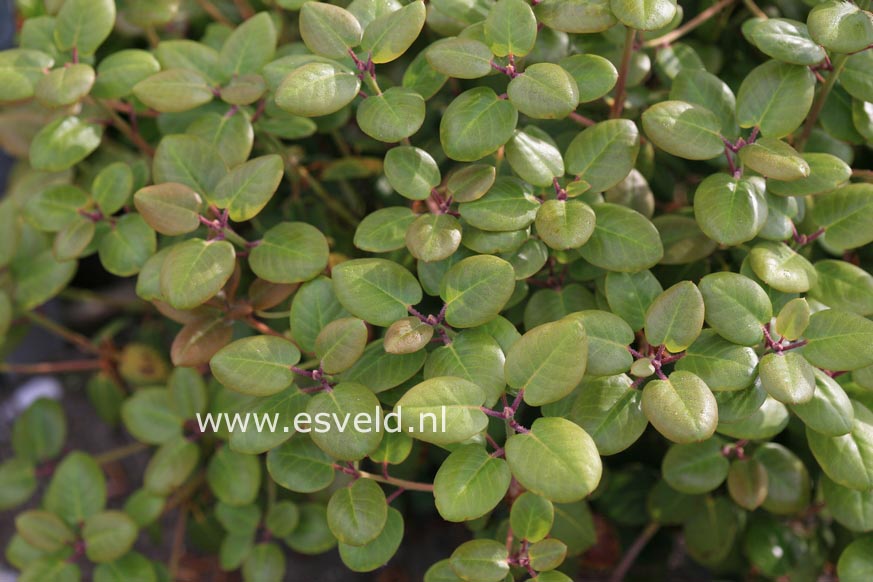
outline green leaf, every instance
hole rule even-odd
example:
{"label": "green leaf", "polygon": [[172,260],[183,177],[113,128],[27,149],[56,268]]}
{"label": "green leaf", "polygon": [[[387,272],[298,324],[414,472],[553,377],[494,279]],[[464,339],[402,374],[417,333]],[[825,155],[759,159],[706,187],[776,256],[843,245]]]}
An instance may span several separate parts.
{"label": "green leaf", "polygon": [[425,118],[425,103],[423,98],[416,92],[410,89],[401,87],[393,87],[378,95],[372,95],[365,99],[358,107],[356,117],[359,127],[363,132],[377,140],[389,143],[399,142],[415,134],[421,127]]}
{"label": "green leaf", "polygon": [[585,244],[594,232],[596,219],[594,211],[586,203],[576,200],[565,201],[559,200],[550,200],[543,203],[538,210],[536,218],[536,227],[538,236],[550,247],[557,250],[564,250],[578,248]]}
{"label": "green leaf", "polygon": [[547,187],[552,185],[554,179],[564,175],[564,165],[560,152],[552,142],[548,134],[534,127],[528,127],[522,131],[517,129],[512,138],[505,146],[505,153],[511,167],[522,179],[535,186]]}
{"label": "green leaf", "polygon": [[[244,430],[238,425],[230,433],[229,443],[232,450],[242,453],[251,454],[259,454],[277,447],[286,441],[296,433],[297,427],[292,420],[305,411],[309,396],[292,387],[265,398],[246,399],[241,409],[234,408],[234,412],[238,412],[244,417],[247,413],[250,418],[261,417],[272,418],[278,429],[274,430],[258,430],[258,423],[250,423]],[[290,426],[286,424],[288,431],[282,426],[278,426],[278,419],[291,419]]]}
{"label": "green leaf", "polygon": [[226,446],[218,449],[210,459],[206,473],[206,479],[211,489],[220,502],[235,506],[246,505],[255,502],[261,482],[261,467],[257,456],[238,453]]}
{"label": "green leaf", "polygon": [[90,516],[85,520],[82,530],[82,536],[85,543],[86,553],[89,560],[100,563],[113,561],[121,557],[130,550],[137,537],[138,529],[134,521],[126,514],[120,511],[106,511]]}
{"label": "green leaf", "polygon": [[324,116],[337,112],[354,100],[360,89],[361,81],[352,71],[339,63],[327,62],[310,62],[295,69],[285,77],[276,91],[275,101],[280,108],[293,114],[308,117]]}
{"label": "green leaf", "polygon": [[768,475],[765,468],[757,459],[737,459],[731,462],[730,468],[727,478],[727,488],[732,499],[740,506],[749,511],[754,511],[765,501],[768,489]]}
{"label": "green leaf", "polygon": [[812,399],[805,403],[793,405],[791,409],[805,424],[817,433],[827,436],[840,436],[851,432],[854,413],[851,402],[842,387],[834,380],[824,372],[818,369],[814,369],[815,389]]}
{"label": "green leaf", "polygon": [[813,266],[802,256],[783,243],[773,242],[762,242],[753,247],[749,255],[750,265],[755,274],[770,286],[777,290],[790,293],[795,292],[805,292],[816,283],[817,274]]}
{"label": "green leaf", "polygon": [[480,408],[485,401],[485,393],[476,385],[462,378],[446,376],[431,378],[412,387],[397,401],[394,411],[400,418],[398,422],[401,429],[413,437],[423,441],[439,445],[462,442],[483,430],[488,424],[487,418]]}
{"label": "green leaf", "polygon": [[435,69],[441,73],[448,76],[463,79],[475,79],[488,75],[492,70],[491,64],[492,54],[488,46],[477,40],[458,37],[451,37],[438,40],[430,45],[424,53],[428,63]]}
{"label": "green leaf", "polygon": [[18,49],[8,49],[0,52],[0,102],[14,102],[31,98],[34,94],[34,88],[43,76],[46,69],[50,69],[55,60],[49,55],[36,50],[20,48]]}
{"label": "green leaf", "polygon": [[811,66],[820,63],[826,56],[825,50],[811,38],[805,23],[785,18],[772,18],[762,19],[758,18],[743,24],[743,33],[749,41],[765,54],[777,60],[796,65]]}
{"label": "green leaf", "polygon": [[508,551],[504,544],[488,539],[479,539],[465,542],[456,548],[449,561],[452,570],[457,577],[462,580],[475,580],[479,582],[500,582],[504,580],[510,571]]}
{"label": "green leaf", "polygon": [[[475,161],[493,153],[511,138],[517,122],[518,112],[514,105],[507,100],[501,100],[492,89],[485,87],[478,87],[466,91],[454,99],[446,109],[440,123],[440,141],[447,156],[456,161]],[[511,2],[523,0],[508,0]]]}
{"label": "green leaf", "polygon": [[649,220],[634,210],[614,204],[600,203],[593,206],[597,218],[593,235],[581,249],[581,256],[592,264],[608,270],[626,272],[634,272],[649,268],[659,262],[663,256],[663,245],[657,230]]}
{"label": "green leaf", "polygon": [[771,179],[767,181],[767,191],[780,196],[800,196],[824,193],[830,191],[847,182],[851,175],[851,168],[841,159],[833,155],[825,153],[803,153],[802,157],[809,167],[809,173],[807,177],[787,182],[783,182]]}
{"label": "green leaf", "polygon": [[[593,33],[605,31],[613,26],[617,21],[610,7],[608,0],[545,0],[535,5],[535,13],[539,21],[554,30],[572,33]],[[584,90],[580,83],[580,90]]]}
{"label": "green leaf", "polygon": [[815,222],[826,229],[825,238],[829,246],[842,250],[859,247],[867,244],[873,240],[873,235],[866,226],[873,217],[873,184],[850,184],[830,193],[820,196],[811,210],[811,214]]}
{"label": "green leaf", "polygon": [[816,384],[813,368],[803,356],[794,351],[790,351],[782,353],[772,353],[764,355],[760,360],[759,371],[762,386],[772,397],[781,402],[789,405],[806,403],[812,399]]}
{"label": "green leaf", "polygon": [[534,119],[562,119],[575,110],[579,102],[579,90],[573,76],[559,65],[551,63],[536,63],[526,68],[524,72],[511,80],[507,88],[508,98],[520,112]]}
{"label": "green leaf", "polygon": [[232,244],[227,241],[207,241],[195,238],[174,245],[164,261],[160,275],[160,286],[162,295],[170,305],[178,309],[192,309],[204,303],[218,293],[231,276],[236,262],[236,256]]}
{"label": "green leaf", "polygon": [[279,582],[284,579],[285,573],[285,558],[283,552],[276,543],[260,543],[254,547],[243,565],[243,579],[247,581],[270,582]]}
{"label": "green leaf", "polygon": [[689,347],[699,337],[704,321],[704,304],[702,295],[696,286],[690,281],[683,281],[666,290],[653,301],[646,313],[645,326],[646,338],[652,346],[665,345],[669,352],[678,353]]}
{"label": "green leaf", "polygon": [[98,245],[98,251],[101,263],[108,272],[124,277],[137,274],[150,256],[155,252],[157,244],[155,232],[148,225],[141,215],[134,213],[130,213],[119,218],[106,234],[102,237]]}
{"label": "green leaf", "polygon": [[815,263],[815,268],[818,275],[816,284],[809,290],[809,296],[824,304],[834,308],[851,311],[860,315],[873,315],[873,275],[862,269],[843,260],[822,260]]}
{"label": "green leaf", "polygon": [[305,2],[300,10],[299,21],[300,35],[305,44],[313,53],[330,58],[343,58],[348,56],[348,50],[360,44],[363,33],[361,25],[352,13],[338,6],[322,2]]}
{"label": "green leaf", "polygon": [[[382,433],[374,429],[380,421],[381,406],[375,395],[363,384],[344,381],[329,391],[322,392],[313,397],[308,404],[306,411],[315,421],[316,427],[311,436],[314,443],[333,458],[348,461],[358,461],[377,448],[382,438]],[[329,431],[324,430],[319,419],[334,419]],[[357,417],[362,416],[367,420],[359,424]]]}
{"label": "green leaf", "polygon": [[794,181],[808,177],[810,173],[810,168],[807,162],[793,148],[783,141],[768,137],[761,137],[756,141],[741,148],[739,152],[739,159],[748,167],[766,177],[784,181]]}
{"label": "green leaf", "polygon": [[15,457],[0,463],[0,509],[5,510],[10,509],[27,501],[37,488],[36,473],[34,463]]}
{"label": "green leaf", "polygon": [[172,68],[154,74],[138,82],[132,89],[134,96],[148,106],[162,113],[184,112],[198,107],[212,101],[214,97],[213,91],[205,77],[196,71],[190,69]]}
{"label": "green leaf", "polygon": [[635,165],[640,146],[640,138],[638,129],[632,121],[623,119],[601,121],[578,134],[568,146],[565,157],[566,171],[589,183],[591,192],[601,192],[613,187],[623,180]]}
{"label": "green leaf", "polygon": [[[213,147],[210,153],[216,153],[225,163],[229,167],[234,167],[246,161],[249,157],[253,146],[254,132],[251,124],[245,115],[234,115],[230,117],[216,113],[207,113],[198,116],[196,120],[187,127],[186,133],[201,138]],[[301,137],[293,132],[294,122],[283,119],[279,121],[293,138]],[[262,118],[258,126],[265,130],[273,131],[274,127],[265,125],[269,118]],[[309,119],[284,114],[285,118],[290,118],[299,122],[314,123]],[[276,130],[276,135],[280,137],[289,137],[284,132]],[[225,174],[221,174],[215,181],[216,185]],[[311,133],[315,131],[314,125]]]}
{"label": "green leaf", "polygon": [[815,88],[815,78],[808,68],[772,60],[759,66],[747,75],[740,86],[737,96],[737,119],[741,127],[759,127],[763,136],[777,139],[788,135],[798,128],[805,118],[811,107]]}
{"label": "green leaf", "polygon": [[664,480],[675,490],[687,494],[697,494],[706,493],[714,490],[720,486],[728,476],[730,463],[723,453],[722,448],[725,443],[722,439],[715,437],[701,442],[685,444],[672,444],[664,457],[661,468]]}
{"label": "green leaf", "polygon": [[219,59],[224,75],[228,78],[245,73],[258,73],[264,65],[272,59],[275,51],[277,39],[277,33],[270,14],[266,12],[261,12],[246,20],[233,31],[224,43],[221,49]]}
{"label": "green leaf", "polygon": [[873,530],[873,492],[864,492],[851,489],[838,485],[825,476],[822,476],[820,485],[825,503],[834,520],[848,529],[857,532],[867,532]]}
{"label": "green leaf", "polygon": [[183,134],[181,135],[170,135],[163,138],[157,148],[153,163],[153,177],[156,184],[164,182],[176,182],[186,185],[208,200],[214,192],[216,185],[225,175],[227,171],[226,165],[214,147],[203,139],[194,135]]}
{"label": "green leaf", "polygon": [[46,398],[39,398],[18,416],[12,426],[12,447],[17,458],[23,460],[35,462],[46,461],[55,457],[61,452],[67,433],[66,421],[60,405],[57,401]]}
{"label": "green leaf", "polygon": [[826,436],[816,432],[808,427],[806,433],[808,442],[812,453],[826,475],[836,483],[854,490],[869,491],[873,486],[873,413],[861,404],[853,401],[854,415],[851,432],[840,436]]}
{"label": "green leaf", "polygon": [[56,552],[75,540],[75,533],[56,515],[47,511],[35,510],[28,510],[15,516],[15,527],[19,535],[28,543],[38,549],[47,552]]}
{"label": "green leaf", "polygon": [[579,393],[573,403],[567,418],[579,425],[592,437],[601,456],[605,456],[615,454],[625,450],[638,440],[649,423],[641,410],[641,392],[631,387],[631,382],[626,375],[619,375],[588,378],[580,385]]}
{"label": "green leaf", "polygon": [[333,465],[333,460],[316,445],[307,434],[299,433],[267,453],[267,469],[272,479],[281,486],[292,491],[303,493],[309,493],[323,490],[333,483],[335,476]]}
{"label": "green leaf", "polygon": [[107,99],[115,99],[130,96],[136,84],[161,70],[160,63],[152,54],[144,50],[136,49],[119,50],[100,60],[97,69],[97,78],[91,93],[95,97]]}
{"label": "green leaf", "polygon": [[320,231],[311,225],[301,222],[282,222],[266,232],[260,242],[250,253],[249,262],[253,272],[261,278],[274,283],[296,283],[310,280],[322,273],[327,266],[329,257],[329,247],[326,239]]}
{"label": "green leaf", "polygon": [[714,113],[702,106],[682,101],[663,101],[652,106],[645,111],[642,116],[643,129],[656,146],[672,155],[691,160],[707,160],[721,155],[725,147],[720,133],[721,123]]}
{"label": "green leaf", "polygon": [[144,477],[144,488],[149,492],[156,495],[166,496],[184,483],[196,467],[200,454],[196,444],[181,437],[163,444],[157,450],[146,467]]}
{"label": "green leaf", "polygon": [[445,303],[445,319],[450,326],[463,328],[473,327],[486,323],[497,315],[512,295],[515,284],[515,275],[511,264],[497,257],[486,255],[478,255],[461,260],[449,269],[443,279],[440,294]]}
{"label": "green leaf", "polygon": [[30,310],[44,303],[62,291],[72,279],[77,269],[77,261],[58,262],[50,250],[45,250],[23,262],[16,262],[10,267],[15,283],[14,301],[17,308],[24,310]]}
{"label": "green leaf", "polygon": [[281,157],[277,155],[267,155],[250,160],[235,167],[223,178],[217,184],[211,201],[220,208],[228,208],[230,219],[236,222],[242,222],[254,218],[268,203],[278,188],[284,174],[284,165]]}
{"label": "green leaf", "polygon": [[494,184],[486,195],[474,201],[461,204],[459,210],[462,217],[466,222],[476,228],[487,231],[517,231],[525,228],[534,222],[540,203],[529,191],[527,186],[517,178],[501,177]]}
{"label": "green leaf", "polygon": [[328,527],[326,517],[326,509],[322,504],[308,503],[301,506],[301,517],[299,525],[292,534],[285,538],[286,544],[292,549],[297,552],[309,555],[321,554],[333,548],[338,543]]}
{"label": "green leaf", "polygon": [[868,12],[861,9],[853,3],[841,0],[827,0],[814,6],[808,15],[807,22],[811,38],[826,49],[839,53],[851,53],[863,50],[873,43],[873,19]]}
{"label": "green leaf", "polygon": [[582,322],[588,337],[588,364],[586,370],[588,374],[596,376],[608,376],[627,371],[631,366],[632,358],[626,348],[634,341],[634,333],[626,323],[619,317],[607,311],[595,310],[586,310],[575,314]]}
{"label": "green leaf", "polygon": [[88,123],[74,116],[59,118],[47,124],[34,136],[30,146],[30,163],[34,169],[55,172],[65,170],[77,164],[90,155],[100,144],[104,128],[98,124]]}
{"label": "green leaf", "polygon": [[485,195],[495,182],[496,176],[496,170],[494,166],[482,164],[464,165],[449,176],[446,184],[447,192],[456,202],[470,202],[478,199]]}
{"label": "green leaf", "polygon": [[797,298],[788,302],[780,311],[776,319],[775,325],[777,333],[786,339],[792,341],[796,340],[802,335],[809,323],[810,309],[808,302],[802,298]]}
{"label": "green leaf", "polygon": [[565,503],[579,500],[592,493],[600,482],[602,467],[599,454],[592,438],[579,426],[562,417],[536,419],[529,432],[512,435],[505,441],[506,459],[513,474],[520,484],[530,491],[554,502]]}
{"label": "green leaf", "polygon": [[873,353],[869,350],[873,337],[873,321],[853,313],[837,309],[830,309],[813,313],[805,333],[808,343],[803,349],[803,355],[813,365],[824,369],[837,371],[846,370],[856,370],[873,364]]}
{"label": "green leaf", "polygon": [[115,162],[104,167],[97,175],[92,183],[91,192],[93,198],[99,208],[106,216],[114,214],[126,204],[132,192],[134,179],[132,169],[124,162]]}
{"label": "green leaf", "polygon": [[[28,222],[41,231],[50,232],[60,231],[81,216],[79,210],[85,210],[89,205],[90,199],[87,193],[77,187],[65,184],[58,184],[47,188],[30,197],[22,206],[23,216]],[[14,222],[18,223],[18,216],[14,215]]]}
{"label": "green leaf", "polygon": [[[455,336],[451,343],[436,349],[428,355],[424,370],[425,379],[443,376],[453,376],[462,378],[479,386],[486,394],[485,406],[493,406],[504,391],[505,385],[503,370],[505,359],[504,353],[496,340],[486,333],[478,329],[460,333]],[[431,330],[431,326],[426,327]]]}
{"label": "green leaf", "polygon": [[871,73],[870,68],[873,63],[873,54],[868,50],[863,51],[848,57],[840,77],[840,82],[845,91],[857,100],[869,102],[873,100],[873,73]]}
{"label": "green leaf", "polygon": [[609,272],[606,276],[605,283],[605,294],[610,310],[624,319],[633,330],[640,330],[644,324],[645,314],[652,302],[663,290],[659,282],[649,270],[643,270],[632,273]]}
{"label": "green leaf", "polygon": [[106,480],[99,466],[91,456],[76,450],[66,456],[56,468],[43,499],[43,508],[58,515],[69,524],[78,524],[86,518],[100,511],[105,507],[107,495]]}
{"label": "green leaf", "polygon": [[303,351],[310,353],[314,352],[314,346],[317,335],[326,324],[335,319],[348,315],[335,296],[332,281],[325,277],[319,276],[303,284],[295,294],[291,307],[290,320],[293,338]]}
{"label": "green leaf", "polygon": [[427,356],[426,352],[422,350],[408,354],[397,354],[387,353],[382,340],[377,340],[370,343],[361,358],[347,371],[343,373],[343,381],[364,382],[373,393],[379,393],[399,385],[408,380],[420,370]]}
{"label": "green leaf", "polygon": [[669,95],[669,99],[684,101],[704,107],[716,115],[721,123],[721,134],[727,137],[736,137],[739,132],[735,116],[736,99],[730,87],[716,76],[704,70],[687,68],[682,70],[674,77]]}
{"label": "green leaf", "polygon": [[425,214],[420,216],[409,226],[405,236],[405,243],[411,254],[417,259],[427,262],[439,261],[448,258],[457,250],[461,243],[461,225],[455,217],[448,214]]}
{"label": "green leaf", "polygon": [[555,512],[553,505],[549,500],[530,492],[525,492],[516,498],[511,507],[510,522],[513,533],[521,539],[536,543],[545,538],[549,533],[554,522]]}
{"label": "green leaf", "polygon": [[113,561],[98,564],[94,571],[94,582],[122,582],[126,580],[136,580],[144,582],[152,582],[157,580],[154,566],[147,558],[136,552],[130,552]]}
{"label": "green leaf", "polygon": [[352,314],[374,325],[386,327],[395,321],[405,316],[409,307],[420,302],[422,298],[421,287],[409,271],[397,264],[383,259],[356,259],[341,263],[332,269],[332,276],[336,295],[341,304]]}
{"label": "green leaf", "polygon": [[867,536],[855,540],[846,547],[841,554],[837,564],[837,572],[839,579],[848,582],[861,582],[869,578],[873,573],[873,559],[871,559],[871,551],[873,551],[873,537]]}
{"label": "green leaf", "polygon": [[58,13],[54,31],[55,43],[60,50],[66,51],[76,48],[81,55],[92,55],[110,34],[114,26],[116,17],[116,10],[115,3],[111,0],[70,0],[64,2]]}
{"label": "green leaf", "polygon": [[533,50],[537,35],[537,26],[536,19],[530,5],[522,0],[499,0],[490,10],[484,24],[484,34],[493,54],[499,57],[503,57],[511,54],[517,57],[523,57]]}
{"label": "green leaf", "polygon": [[736,510],[732,503],[725,497],[705,497],[703,506],[688,519],[683,525],[683,534],[688,544],[688,552],[696,561],[708,564],[716,564],[724,560],[732,550],[739,526],[737,522]]}
{"label": "green leaf", "polygon": [[406,52],[416,39],[423,28],[426,18],[426,9],[423,1],[416,0],[399,9],[380,15],[365,26],[360,48],[371,56],[372,62],[378,64],[390,62],[398,58]]}
{"label": "green leaf", "polygon": [[578,284],[570,284],[558,290],[554,289],[540,289],[532,294],[524,310],[524,326],[527,331],[542,324],[559,320],[572,313],[597,307],[594,296],[585,288]]}
{"label": "green leaf", "polygon": [[294,344],[281,338],[273,336],[259,335],[238,340],[224,347],[211,358],[210,367],[214,376],[227,388],[252,396],[267,396],[278,393],[291,385],[294,379],[294,373],[290,368],[300,361],[300,352]]}
{"label": "green leaf", "polygon": [[170,182],[140,188],[134,195],[134,203],[141,216],[151,228],[162,234],[173,236],[189,233],[197,229],[200,225],[199,217],[203,202],[200,196],[187,185]]}
{"label": "green leaf", "polygon": [[691,372],[698,376],[714,391],[734,391],[743,390],[751,386],[756,377],[758,360],[757,354],[750,347],[742,347],[723,339],[712,330],[708,329],[703,331],[696,341],[687,350],[685,356],[676,365],[676,369]]}
{"label": "green leaf", "polygon": [[372,541],[362,546],[354,546],[339,542],[339,552],[342,562],[351,570],[357,572],[370,572],[386,564],[397,551],[403,538],[404,527],[402,514],[395,509],[389,507],[386,523],[380,534]]}
{"label": "green leaf", "polygon": [[642,396],[642,409],[648,419],[659,432],[671,441],[682,444],[703,441],[712,436],[718,423],[718,415],[717,404],[708,386],[697,376],[690,372],[678,370],[671,373],[668,380],[654,380],[645,385]]}
{"label": "green leaf", "polygon": [[[579,103],[587,103],[599,99],[608,93],[615,85],[618,75],[616,68],[610,61],[598,55],[588,54],[576,54],[562,58],[558,61],[559,65],[574,78],[579,94]],[[545,22],[540,11],[548,11],[543,6],[558,3],[542,2],[535,9],[541,21]],[[584,1],[579,3],[580,7],[596,7],[597,3]],[[552,28],[558,29],[554,26],[548,25]]]}
{"label": "green leaf", "polygon": [[90,65],[79,63],[55,69],[41,78],[35,87],[35,95],[40,104],[47,108],[57,108],[75,104],[89,93],[94,83],[96,75],[94,70]]}
{"label": "green leaf", "polygon": [[408,354],[417,352],[425,347],[432,339],[434,332],[434,327],[423,322],[418,317],[408,317],[394,322],[387,330],[384,337],[384,348],[386,352],[393,354]]}
{"label": "green leaf", "polygon": [[722,272],[708,275],[702,278],[699,284],[699,289],[704,299],[705,311],[705,321],[723,337],[731,342],[749,346],[756,345],[763,340],[762,325],[772,318],[772,306],[766,292],[754,281],[739,274]]}
{"label": "green leaf", "polygon": [[[738,439],[757,440],[766,440],[772,438],[784,430],[788,424],[790,415],[785,405],[771,397],[766,396],[766,391],[760,390],[765,395],[765,399],[758,409],[749,415],[732,422],[720,422],[717,429],[719,433]],[[751,405],[755,402],[745,404]]]}
{"label": "green leaf", "polygon": [[122,404],[121,414],[125,427],[136,439],[149,444],[162,444],[182,435],[182,431],[184,419],[173,408],[169,392],[164,388],[142,388]]}
{"label": "green leaf", "polygon": [[402,85],[417,92],[426,100],[434,96],[444,85],[448,81],[448,77],[435,69],[427,60],[426,55],[427,50],[422,50],[412,61],[406,69],[403,75],[402,81]]}
{"label": "green leaf", "polygon": [[570,316],[558,321],[540,325],[527,332],[512,347],[507,354],[505,373],[507,383],[517,390],[524,390],[524,401],[530,405],[537,406],[556,401],[570,393],[581,380],[586,368],[589,341],[581,318]]}
{"label": "green leaf", "polygon": [[469,444],[457,448],[441,465],[434,480],[434,497],[437,509],[443,519],[453,522],[470,521],[485,515],[494,509],[502,500],[509,487],[511,478],[510,471],[505,461],[489,455],[481,445]]}
{"label": "green leaf", "polygon": [[677,10],[677,3],[672,0],[611,0],[610,5],[612,11],[618,19],[627,27],[644,31],[661,29],[669,24],[675,17]]}
{"label": "green leaf", "polygon": [[177,40],[162,40],[154,51],[163,71],[177,68],[194,70],[205,76],[211,84],[217,85],[226,80],[221,70],[220,64],[221,58],[216,50],[205,44],[185,39]]}
{"label": "green leaf", "polygon": [[721,244],[733,246],[753,239],[764,226],[768,215],[768,208],[765,196],[765,182],[759,178],[734,178],[726,174],[718,173],[709,176],[700,183],[694,195],[694,212],[697,223],[707,236]]}
{"label": "green leaf", "polygon": [[366,216],[357,227],[354,238],[354,244],[358,249],[369,252],[378,253],[390,252],[404,247],[406,233],[409,227],[417,218],[410,208],[399,206],[392,206],[374,211]]}
{"label": "green leaf", "polygon": [[[553,570],[563,563],[567,553],[567,546],[562,542],[556,539],[547,539],[532,544],[528,549],[528,555],[530,562],[530,567],[540,572],[545,572]],[[538,575],[539,582],[542,580],[542,575]]]}
{"label": "green leaf", "polygon": [[421,149],[410,146],[400,146],[389,149],[385,156],[384,165],[384,171],[389,184],[399,193],[405,197],[414,200],[426,200],[431,194],[432,189],[439,185],[441,176],[438,166],[430,154]]}
{"label": "green leaf", "polygon": [[321,361],[321,369],[328,374],[335,374],[345,371],[355,363],[363,353],[367,343],[368,331],[366,324],[361,319],[351,318],[341,318],[333,321],[323,328],[316,339],[315,348],[316,357]]}

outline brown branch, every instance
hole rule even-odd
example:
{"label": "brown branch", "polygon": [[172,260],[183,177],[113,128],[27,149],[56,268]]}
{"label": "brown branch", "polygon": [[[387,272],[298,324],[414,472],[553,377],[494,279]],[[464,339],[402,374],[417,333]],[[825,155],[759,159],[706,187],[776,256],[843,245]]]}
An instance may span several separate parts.
{"label": "brown branch", "polygon": [[127,457],[148,449],[149,445],[139,442],[135,442],[130,444],[116,448],[94,456],[95,461],[101,465],[110,463]]}
{"label": "brown branch", "polygon": [[271,328],[267,325],[251,316],[250,316],[242,320],[242,321],[252,328],[261,333],[266,335],[270,335],[287,339],[283,334]]}
{"label": "brown branch", "polygon": [[232,28],[235,27],[234,23],[227,18],[213,3],[208,0],[196,0],[198,5],[212,18],[217,22]]}
{"label": "brown branch", "polygon": [[819,91],[808,115],[800,136],[795,142],[794,147],[798,152],[802,152],[807,140],[808,140],[829,95],[848,59],[847,55],[842,54],[835,57],[832,62],[833,69],[829,74],[825,83]]}
{"label": "brown branch", "polygon": [[582,126],[589,127],[595,125],[596,123],[595,121],[574,111],[567,116],[573,121]]}
{"label": "brown branch", "polygon": [[31,322],[64,339],[76,346],[83,351],[98,355],[102,354],[100,348],[93,343],[90,339],[83,335],[73,331],[35,311],[25,313],[25,315]]}
{"label": "brown branch", "polygon": [[635,29],[628,27],[626,33],[625,44],[620,65],[619,74],[617,81],[614,100],[610,114],[610,119],[619,118],[623,110],[626,97],[626,86],[630,63],[634,48],[634,44],[637,32]]}
{"label": "brown branch", "polygon": [[357,470],[357,475],[358,477],[371,479],[375,481],[400,487],[409,490],[428,492],[433,492],[434,488],[433,484],[417,482],[391,477],[387,477],[363,471]]}
{"label": "brown branch", "polygon": [[645,42],[643,46],[648,48],[670,44],[703,24],[713,16],[731,4],[736,0],[720,0],[719,2],[711,6],[681,26],[670,32],[660,37]]}
{"label": "brown branch", "polygon": [[57,373],[91,371],[103,369],[104,363],[102,360],[73,360],[71,361],[48,362],[32,364],[22,364],[0,363],[0,372],[20,374],[53,374]]}
{"label": "brown branch", "polygon": [[660,528],[660,524],[652,522],[645,527],[622,558],[622,559],[609,578],[609,582],[622,582],[639,555],[651,539],[657,532]]}
{"label": "brown branch", "polygon": [[172,580],[178,580],[177,576],[180,562],[185,550],[184,542],[185,538],[186,521],[188,511],[187,506],[182,505],[178,514],[174,528],[172,546],[170,558],[168,563],[169,577]]}

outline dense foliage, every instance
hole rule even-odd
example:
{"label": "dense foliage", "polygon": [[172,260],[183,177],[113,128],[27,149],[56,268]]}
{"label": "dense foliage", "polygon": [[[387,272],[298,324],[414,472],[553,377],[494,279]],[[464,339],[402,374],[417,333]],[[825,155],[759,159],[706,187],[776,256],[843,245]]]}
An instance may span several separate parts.
{"label": "dense foliage", "polygon": [[[450,522],[465,522],[473,537],[430,568],[425,581],[570,580],[595,544],[601,563],[618,581],[656,532],[682,532],[690,557],[725,576],[815,580],[823,571],[847,582],[873,578],[873,171],[873,20],[870,0],[701,1],[679,6],[672,0],[353,0],[346,5],[290,0],[19,0],[18,48],[0,52],[0,144],[20,159],[0,210],[0,336],[10,349],[32,323],[75,343],[86,359],[31,367],[5,364],[6,372],[92,370],[86,390],[100,418],[121,425],[140,443],[109,451],[67,451],[65,418],[57,402],[40,399],[14,422],[13,457],[0,463],[0,509],[23,505],[5,556],[28,580],[74,581],[93,570],[96,581],[173,579],[179,555],[154,561],[132,549],[142,533],[171,512],[201,551],[216,553],[221,567],[256,582],[283,579],[289,554],[319,554],[335,548],[350,570],[371,572],[390,560],[404,540],[404,512],[414,498]],[[80,264],[97,264],[117,278],[135,277],[136,301],[94,335],[67,329],[38,311],[48,300],[94,296],[68,287]],[[403,409],[402,433],[268,431],[199,428],[198,413],[354,414]],[[139,488],[109,510],[104,465],[150,450]],[[418,420],[445,408],[446,430],[418,430]]]}

